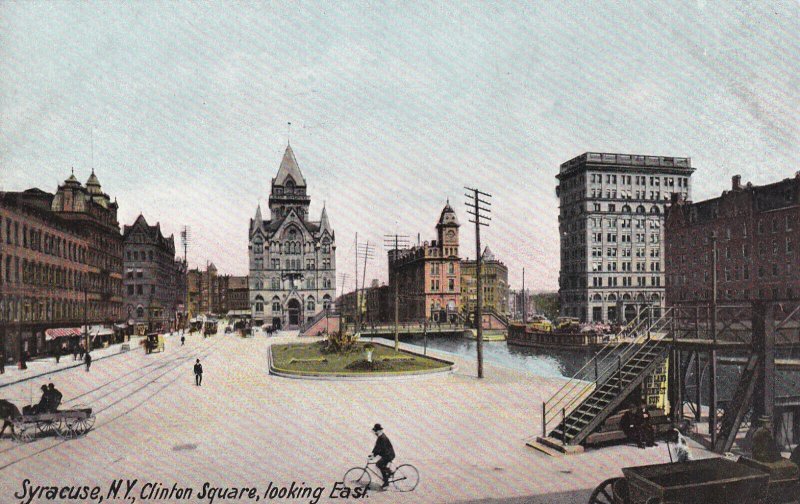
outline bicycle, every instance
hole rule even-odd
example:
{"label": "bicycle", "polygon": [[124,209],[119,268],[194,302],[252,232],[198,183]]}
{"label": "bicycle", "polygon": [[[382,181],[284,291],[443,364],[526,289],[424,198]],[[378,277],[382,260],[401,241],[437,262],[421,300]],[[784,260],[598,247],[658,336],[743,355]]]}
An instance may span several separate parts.
{"label": "bicycle", "polygon": [[[419,483],[419,472],[413,465],[407,464],[402,464],[393,469],[390,474],[389,483],[393,485],[398,491],[405,492],[413,491]],[[370,467],[377,464],[369,459],[367,459],[367,464],[363,467],[354,467],[348,470],[344,475],[343,482],[348,488],[359,487],[369,488],[372,478],[371,474],[375,476],[378,480],[383,481],[383,477],[381,473]],[[392,463],[387,466],[391,469]]]}

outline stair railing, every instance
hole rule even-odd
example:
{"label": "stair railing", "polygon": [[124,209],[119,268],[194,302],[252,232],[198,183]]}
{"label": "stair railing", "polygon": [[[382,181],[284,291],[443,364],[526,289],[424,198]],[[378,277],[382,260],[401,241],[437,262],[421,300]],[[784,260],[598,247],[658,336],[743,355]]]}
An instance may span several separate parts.
{"label": "stair railing", "polygon": [[656,345],[646,345],[648,341],[658,342],[666,337],[666,335],[653,337],[652,332],[661,332],[671,321],[665,316],[662,317],[652,325],[648,329],[637,341],[630,345],[621,352],[616,354],[617,366],[607,366],[603,377],[596,379],[594,383],[588,384],[574,396],[570,402],[563,406],[572,412],[573,407],[579,406],[580,402],[585,397],[599,384],[611,379],[614,374],[617,374],[618,380],[618,388],[621,393],[622,387],[622,369],[627,363],[636,358],[651,354]]}
{"label": "stair railing", "polygon": [[[550,416],[551,413],[556,412],[560,404],[558,398],[567,396],[577,387],[582,383],[588,381],[595,382],[599,377],[599,364],[603,362],[619,348],[619,340],[628,338],[626,335],[638,333],[640,328],[647,323],[647,317],[641,312],[615,335],[611,337],[608,343],[603,347],[559,389],[545,402],[546,406],[545,410],[546,416]],[[594,370],[595,376],[592,380],[588,374],[590,370]]]}
{"label": "stair railing", "polygon": [[[579,405],[598,384],[606,380],[610,374],[617,371],[623,361],[627,363],[630,359],[644,351],[647,346],[642,344],[650,339],[654,332],[659,333],[671,323],[671,309],[667,309],[659,319],[653,321],[647,308],[629,323],[571,378],[543,404],[543,417],[542,422],[543,436],[547,436],[548,426],[551,419],[556,421],[559,410],[572,412],[573,406]],[[627,339],[630,334],[636,335],[627,343],[622,351],[618,342],[620,338]],[[592,379],[590,371],[595,375]]]}

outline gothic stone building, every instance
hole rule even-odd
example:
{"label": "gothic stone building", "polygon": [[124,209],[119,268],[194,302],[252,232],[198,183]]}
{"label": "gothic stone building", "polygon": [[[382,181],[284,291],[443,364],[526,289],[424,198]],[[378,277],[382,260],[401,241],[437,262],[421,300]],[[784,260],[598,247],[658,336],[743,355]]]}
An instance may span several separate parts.
{"label": "gothic stone building", "polygon": [[458,318],[461,305],[461,280],[459,250],[459,222],[453,209],[448,203],[442,211],[436,227],[438,240],[406,249],[392,250],[388,251],[390,315],[394,313],[394,295],[396,282],[399,296],[399,320],[404,321],[418,321],[425,319],[441,322],[454,321]]}
{"label": "gothic stone building", "polygon": [[559,222],[561,261],[559,284],[561,315],[579,318],[583,321],[598,321],[617,322],[635,317],[642,306],[653,305],[657,314],[664,306],[663,228],[665,208],[673,194],[690,198],[690,179],[694,170],[688,158],[601,153],[588,152],[561,165],[556,192],[559,198]]}
{"label": "gothic stone building", "polygon": [[306,183],[290,146],[287,146],[276,177],[272,180],[269,201],[270,219],[262,219],[260,204],[249,226],[249,251],[250,305],[254,323],[283,327],[297,326],[310,319],[332,304],[335,294],[335,234],[329,223],[326,210],[323,206],[320,221],[310,221],[308,213],[310,202]]}

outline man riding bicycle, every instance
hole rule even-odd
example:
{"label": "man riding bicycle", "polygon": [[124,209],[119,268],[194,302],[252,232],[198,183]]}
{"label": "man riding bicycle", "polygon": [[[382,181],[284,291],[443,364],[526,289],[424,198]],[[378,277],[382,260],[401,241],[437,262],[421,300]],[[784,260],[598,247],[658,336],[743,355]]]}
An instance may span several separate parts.
{"label": "man riding bicycle", "polygon": [[391,470],[386,466],[396,457],[391,443],[386,435],[384,434],[382,426],[376,423],[372,430],[377,437],[376,443],[370,456],[370,460],[377,458],[376,466],[381,470],[383,481],[382,489],[386,489],[389,484],[389,478],[391,475]]}

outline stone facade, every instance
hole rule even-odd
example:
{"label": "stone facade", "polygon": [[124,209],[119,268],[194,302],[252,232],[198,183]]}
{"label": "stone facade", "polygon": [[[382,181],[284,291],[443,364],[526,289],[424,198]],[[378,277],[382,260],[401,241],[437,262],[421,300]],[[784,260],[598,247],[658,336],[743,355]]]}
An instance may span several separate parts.
{"label": "stone facade", "polygon": [[123,231],[124,255],[124,284],[126,315],[129,321],[139,325],[146,325],[149,329],[172,327],[177,320],[178,306],[184,303],[179,300],[178,287],[179,281],[176,277],[179,271],[176,267],[174,236],[164,237],[158,223],[151,227],[141,213],[131,226],[124,226]]}
{"label": "stone facade", "polygon": [[[484,311],[492,311],[499,315],[508,317],[509,313],[508,269],[505,264],[497,260],[487,245],[482,254],[482,302]],[[461,265],[461,292],[462,314],[466,320],[474,320],[477,298],[477,262],[473,260],[462,260]]]}
{"label": "stone facade", "polygon": [[388,251],[389,271],[389,284],[390,316],[394,319],[394,289],[397,282],[399,299],[399,321],[419,321],[425,318],[439,322],[454,321],[459,317],[461,308],[461,277],[459,251],[459,222],[453,209],[448,203],[441,212],[440,218],[436,226],[438,239],[432,242],[405,249],[393,250]]}
{"label": "stone facade", "polygon": [[587,152],[561,165],[556,191],[560,202],[559,227],[561,262],[559,285],[561,316],[579,317],[583,321],[598,321],[615,322],[634,318],[642,305],[654,305],[659,312],[664,305],[663,227],[665,208],[673,194],[690,198],[692,169],[690,159],[667,157]]}
{"label": "stone facade", "polygon": [[219,278],[220,290],[221,313],[225,314],[231,311],[249,311],[250,307],[249,296],[249,278],[246,276],[238,276],[224,275]]}
{"label": "stone facade", "polygon": [[716,245],[717,261],[717,301],[800,300],[800,171],[794,177],[763,186],[743,185],[739,176],[733,177],[731,191],[726,191],[719,197],[695,203],[677,199],[668,212],[666,224],[666,295],[668,304],[699,301],[711,302],[712,296],[713,249]]}
{"label": "stone facade", "polygon": [[283,327],[298,326],[318,314],[334,302],[336,281],[335,234],[330,224],[324,206],[319,221],[310,221],[308,213],[310,203],[306,183],[290,146],[287,146],[276,177],[272,180],[269,201],[270,219],[262,219],[260,204],[249,226],[249,300],[254,323]]}

